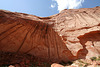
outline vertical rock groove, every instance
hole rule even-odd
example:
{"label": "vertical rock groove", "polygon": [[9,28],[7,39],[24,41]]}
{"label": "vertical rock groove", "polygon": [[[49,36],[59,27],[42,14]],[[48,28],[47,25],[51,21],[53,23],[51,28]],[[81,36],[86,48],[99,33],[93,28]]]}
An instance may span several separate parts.
{"label": "vertical rock groove", "polygon": [[29,28],[29,30],[26,34],[23,41],[22,42],[20,46],[17,51],[17,54],[19,52],[23,45],[26,39],[28,34],[32,28],[32,26],[30,30]]}

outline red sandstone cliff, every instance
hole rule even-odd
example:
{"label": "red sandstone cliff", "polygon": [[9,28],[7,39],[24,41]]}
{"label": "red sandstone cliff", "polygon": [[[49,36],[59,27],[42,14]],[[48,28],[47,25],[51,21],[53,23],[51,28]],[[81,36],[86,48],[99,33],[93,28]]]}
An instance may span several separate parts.
{"label": "red sandstone cliff", "polygon": [[89,58],[93,56],[97,56],[100,55],[100,7],[96,7],[94,8],[90,8],[74,9],[64,10],[59,13],[60,14],[53,15],[49,17],[39,17],[32,15],[25,14],[23,13],[11,12],[3,10],[0,10],[0,52],[13,52],[17,54],[18,53],[30,54],[40,58],[43,58],[44,60],[55,61],[69,61],[81,58]]}

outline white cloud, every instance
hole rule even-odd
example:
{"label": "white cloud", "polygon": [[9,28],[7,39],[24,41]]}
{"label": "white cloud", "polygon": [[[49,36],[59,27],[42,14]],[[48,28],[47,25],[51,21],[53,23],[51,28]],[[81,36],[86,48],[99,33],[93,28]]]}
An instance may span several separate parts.
{"label": "white cloud", "polygon": [[56,1],[58,5],[58,10],[60,11],[64,9],[76,9],[82,6],[82,2],[83,4],[84,0],[53,0],[51,1]]}
{"label": "white cloud", "polygon": [[54,8],[55,7],[52,3],[51,6],[51,8]]}
{"label": "white cloud", "polygon": [[55,8],[56,4],[56,3],[52,4],[51,3],[51,8]]}

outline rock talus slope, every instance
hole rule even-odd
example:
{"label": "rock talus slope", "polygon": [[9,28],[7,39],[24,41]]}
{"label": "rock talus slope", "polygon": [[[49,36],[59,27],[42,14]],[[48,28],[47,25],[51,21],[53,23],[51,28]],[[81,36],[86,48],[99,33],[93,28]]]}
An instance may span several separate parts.
{"label": "rock talus slope", "polygon": [[93,56],[97,56],[100,55],[100,7],[96,7],[94,8],[90,8],[74,9],[64,10],[62,11],[58,14],[47,17],[39,17],[32,15],[21,13],[13,12],[2,10],[0,10],[0,52],[10,52],[19,53],[30,54],[40,58],[43,58],[44,60],[53,61],[69,61],[81,58],[89,58]]}

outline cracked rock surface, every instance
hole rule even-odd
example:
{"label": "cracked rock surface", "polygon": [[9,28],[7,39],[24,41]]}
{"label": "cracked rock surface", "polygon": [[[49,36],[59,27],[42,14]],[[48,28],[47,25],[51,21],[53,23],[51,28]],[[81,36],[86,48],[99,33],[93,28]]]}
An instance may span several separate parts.
{"label": "cracked rock surface", "polygon": [[43,59],[47,61],[71,61],[76,59],[85,58],[89,58],[95,56],[99,56],[100,54],[100,7],[96,7],[94,8],[90,8],[74,9],[64,10],[62,11],[58,14],[47,17],[40,17],[32,15],[22,13],[12,12],[4,10],[0,10],[0,52],[7,52],[18,53],[34,55],[35,56]]}

